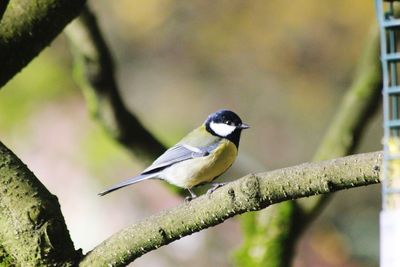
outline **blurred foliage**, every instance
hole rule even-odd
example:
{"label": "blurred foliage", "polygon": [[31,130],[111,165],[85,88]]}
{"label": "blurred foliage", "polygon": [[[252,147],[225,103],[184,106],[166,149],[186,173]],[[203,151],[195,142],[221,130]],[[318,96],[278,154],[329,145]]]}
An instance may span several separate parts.
{"label": "blurred foliage", "polygon": [[[132,164],[132,161],[132,160],[128,153],[122,149],[120,145],[114,140],[109,137],[100,127],[93,125],[87,132],[82,139],[80,144],[80,148],[82,149],[84,159],[88,164],[87,166],[90,168],[94,175],[101,177],[103,177],[102,172],[104,171],[98,166],[111,165],[123,162],[126,164]],[[133,167],[140,168],[141,164],[133,164]],[[105,181],[104,183],[110,183]]]}
{"label": "blurred foliage", "polygon": [[70,68],[68,63],[60,64],[60,58],[55,50],[46,49],[43,53],[19,74],[12,79],[0,92],[0,122],[1,128],[7,129],[23,125],[31,115],[38,111],[42,105],[54,100],[60,100],[76,91],[74,86],[70,77]]}

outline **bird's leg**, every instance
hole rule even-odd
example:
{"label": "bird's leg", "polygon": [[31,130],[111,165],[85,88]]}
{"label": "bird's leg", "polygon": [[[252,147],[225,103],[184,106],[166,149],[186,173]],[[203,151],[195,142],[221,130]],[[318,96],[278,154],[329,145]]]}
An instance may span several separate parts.
{"label": "bird's leg", "polygon": [[191,189],[187,189],[191,195],[192,196],[187,196],[185,199],[185,201],[189,202],[194,199],[198,197],[197,196]]}
{"label": "bird's leg", "polygon": [[210,196],[214,191],[220,187],[224,186],[227,183],[212,183],[209,185],[213,186],[209,189],[208,189],[206,194],[208,195],[206,196]]}

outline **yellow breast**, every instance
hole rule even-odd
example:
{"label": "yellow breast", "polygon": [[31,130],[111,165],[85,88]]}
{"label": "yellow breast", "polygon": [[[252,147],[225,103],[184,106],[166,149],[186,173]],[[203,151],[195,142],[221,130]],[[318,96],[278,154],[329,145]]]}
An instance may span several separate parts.
{"label": "yellow breast", "polygon": [[238,152],[236,146],[228,140],[222,139],[220,146],[207,156],[187,160],[176,164],[166,169],[162,174],[162,178],[171,183],[183,188],[191,188],[201,184],[210,182],[223,173],[232,165],[236,158]]}

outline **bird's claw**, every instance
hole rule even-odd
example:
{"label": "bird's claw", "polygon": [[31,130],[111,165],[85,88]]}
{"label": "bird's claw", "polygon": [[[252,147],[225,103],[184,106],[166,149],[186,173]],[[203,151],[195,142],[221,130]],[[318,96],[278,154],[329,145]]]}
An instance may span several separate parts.
{"label": "bird's claw", "polygon": [[190,196],[186,196],[184,200],[185,202],[186,203],[192,202],[191,201],[195,198],[191,196]]}
{"label": "bird's claw", "polygon": [[207,195],[209,198],[210,196],[214,191],[220,187],[224,186],[227,183],[213,183],[211,188],[207,190],[206,196]]}
{"label": "bird's claw", "polygon": [[187,203],[191,201],[196,198],[197,198],[197,196],[191,189],[187,189],[189,192],[191,196],[189,196],[185,197],[185,202],[187,202]]}

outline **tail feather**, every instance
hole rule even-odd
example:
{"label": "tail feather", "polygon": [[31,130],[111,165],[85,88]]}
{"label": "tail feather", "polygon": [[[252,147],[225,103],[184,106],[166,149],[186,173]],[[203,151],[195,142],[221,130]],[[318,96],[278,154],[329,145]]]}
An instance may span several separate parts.
{"label": "tail feather", "polygon": [[114,191],[130,185],[133,184],[137,183],[141,181],[155,177],[159,173],[153,173],[151,174],[145,174],[139,175],[134,177],[120,182],[103,191],[99,193],[98,194],[98,195],[103,196]]}

